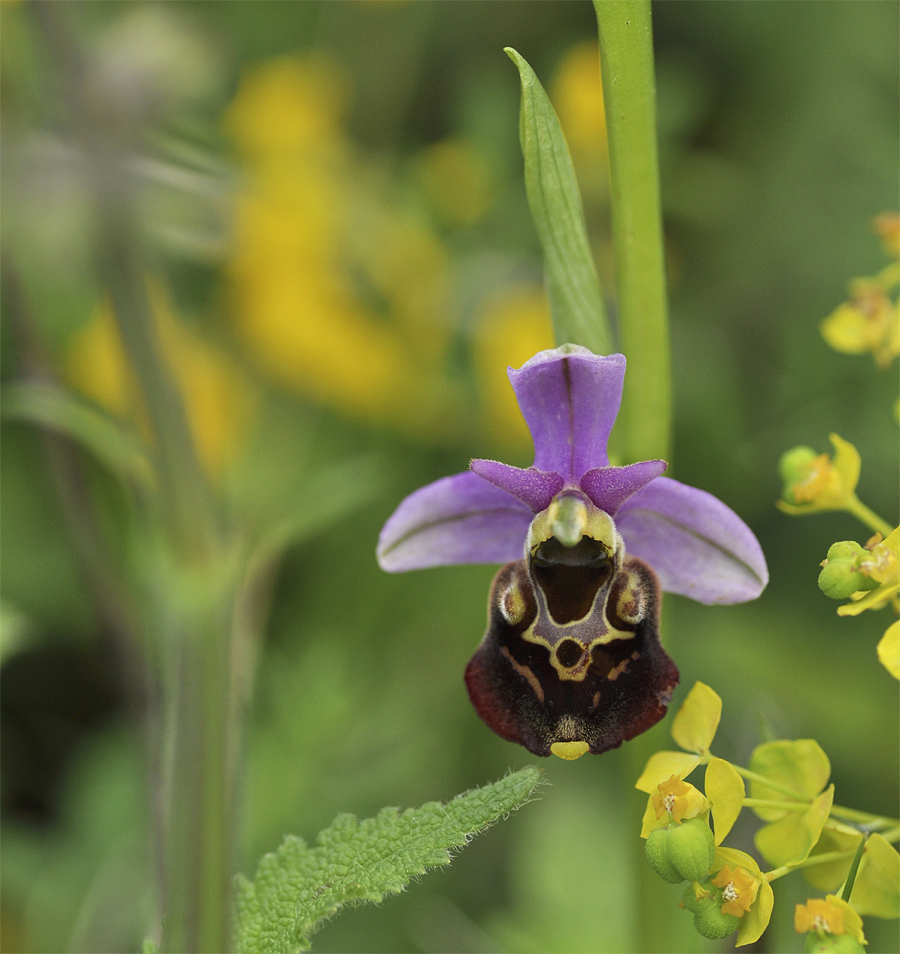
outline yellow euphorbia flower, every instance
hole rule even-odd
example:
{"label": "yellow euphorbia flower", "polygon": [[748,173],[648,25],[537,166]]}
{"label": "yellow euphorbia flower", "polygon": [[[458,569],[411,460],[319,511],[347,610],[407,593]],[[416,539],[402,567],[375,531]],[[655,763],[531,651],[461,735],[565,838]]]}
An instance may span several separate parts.
{"label": "yellow euphorbia flower", "polygon": [[776,502],[780,510],[793,514],[804,514],[846,508],[855,500],[855,490],[859,480],[861,464],[860,455],[853,445],[836,434],[831,434],[830,439],[835,448],[833,459],[826,454],[816,455],[812,449],[805,447],[797,447],[783,454],[780,464],[780,470],[784,483],[783,500]]}
{"label": "yellow euphorbia flower", "polygon": [[795,908],[795,930],[799,933],[807,933],[811,931],[825,932],[831,935],[849,934],[861,944],[866,944],[863,929],[862,921],[858,913],[844,900],[834,895],[827,895],[825,899],[819,898],[810,899],[804,904],[797,904]]}
{"label": "yellow euphorbia flower", "polygon": [[716,876],[712,878],[712,883],[723,890],[723,902],[720,912],[737,917],[741,917],[750,910],[755,899],[759,888],[759,883],[743,867],[737,867],[733,869],[728,865],[724,865]]}

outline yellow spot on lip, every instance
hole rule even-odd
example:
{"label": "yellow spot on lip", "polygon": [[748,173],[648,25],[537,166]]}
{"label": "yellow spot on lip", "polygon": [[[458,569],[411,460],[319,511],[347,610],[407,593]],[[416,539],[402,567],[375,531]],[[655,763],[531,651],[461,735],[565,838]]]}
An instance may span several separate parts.
{"label": "yellow spot on lip", "polygon": [[569,742],[556,742],[550,745],[551,753],[565,760],[576,760],[589,751],[589,744],[584,741],[571,741]]}

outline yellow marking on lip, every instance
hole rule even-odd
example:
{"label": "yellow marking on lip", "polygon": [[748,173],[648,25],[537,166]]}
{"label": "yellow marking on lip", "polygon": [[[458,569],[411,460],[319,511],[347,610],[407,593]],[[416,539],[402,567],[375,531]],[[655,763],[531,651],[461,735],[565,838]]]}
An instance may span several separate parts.
{"label": "yellow marking on lip", "polygon": [[589,744],[582,740],[581,741],[557,742],[551,744],[550,749],[552,754],[565,760],[576,760],[589,751]]}
{"label": "yellow marking on lip", "polygon": [[509,661],[514,670],[526,679],[531,686],[537,697],[539,702],[543,704],[545,698],[543,688],[531,669],[527,666],[520,664],[515,660],[507,647],[503,646],[499,648],[501,653]]}

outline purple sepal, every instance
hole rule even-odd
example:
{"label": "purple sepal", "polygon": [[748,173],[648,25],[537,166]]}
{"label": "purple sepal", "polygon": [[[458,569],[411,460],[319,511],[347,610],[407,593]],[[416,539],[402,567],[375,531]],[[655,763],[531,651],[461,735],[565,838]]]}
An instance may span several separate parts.
{"label": "purple sepal", "polygon": [[608,464],[607,443],[620,406],[626,361],[623,355],[597,356],[584,348],[569,345],[564,348],[539,352],[516,371],[510,367],[508,374],[520,408],[529,428],[535,448],[534,467],[541,471],[559,473],[566,483],[575,484],[585,472]]}
{"label": "purple sepal", "polygon": [[768,581],[768,571],[761,547],[750,529],[731,509],[711,494],[661,476],[632,495],[621,506],[616,516],[616,525],[623,537],[628,553],[647,561],[656,572],[664,590],[684,595],[703,603],[731,604],[751,600],[759,596]]}
{"label": "purple sepal", "polygon": [[547,508],[557,493],[562,489],[564,482],[560,474],[543,472],[534,468],[522,469],[491,460],[473,459],[470,464],[471,471],[525,503],[535,514]]}
{"label": "purple sepal", "polygon": [[386,571],[397,572],[444,565],[474,563],[501,563],[521,558],[524,541],[533,513],[528,506],[470,471],[444,478],[419,489],[404,499],[382,528],[377,549],[378,563]]}
{"label": "purple sepal", "polygon": [[648,460],[625,466],[596,468],[584,474],[580,482],[581,488],[598,508],[614,516],[620,506],[630,497],[666,471],[667,463],[662,460]]}

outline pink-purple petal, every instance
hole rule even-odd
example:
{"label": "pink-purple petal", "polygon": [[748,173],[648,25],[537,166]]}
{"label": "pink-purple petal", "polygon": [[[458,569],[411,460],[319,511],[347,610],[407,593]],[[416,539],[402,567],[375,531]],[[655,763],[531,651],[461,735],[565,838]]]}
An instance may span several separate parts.
{"label": "pink-purple petal", "polygon": [[667,470],[667,463],[662,460],[650,460],[619,467],[608,467],[596,468],[583,475],[580,481],[580,487],[596,506],[611,515],[615,515],[621,505],[630,497]]}
{"label": "pink-purple petal", "polygon": [[684,595],[703,603],[737,603],[757,598],[768,582],[768,571],[762,550],[753,533],[733,511],[712,495],[669,478],[659,477],[627,499],[616,514],[616,525],[624,539],[627,552],[644,560],[654,569],[664,590]]}
{"label": "pink-purple petal", "polygon": [[608,464],[607,443],[620,406],[626,361],[623,355],[598,356],[579,346],[566,345],[562,348],[539,352],[518,370],[510,369],[508,373],[521,410],[530,430],[535,449],[534,467],[541,471],[558,473],[569,483],[575,483],[588,471]]}
{"label": "pink-purple petal", "polygon": [[491,460],[475,459],[470,462],[470,469],[479,476],[525,503],[535,514],[547,508],[555,495],[562,489],[564,483],[560,474],[543,472],[534,468],[522,469]]}
{"label": "pink-purple petal", "polygon": [[472,472],[467,472],[443,478],[419,489],[404,499],[382,528],[377,549],[378,563],[386,571],[397,572],[444,565],[474,563],[502,563],[521,558],[525,537],[534,514],[528,506]]}

